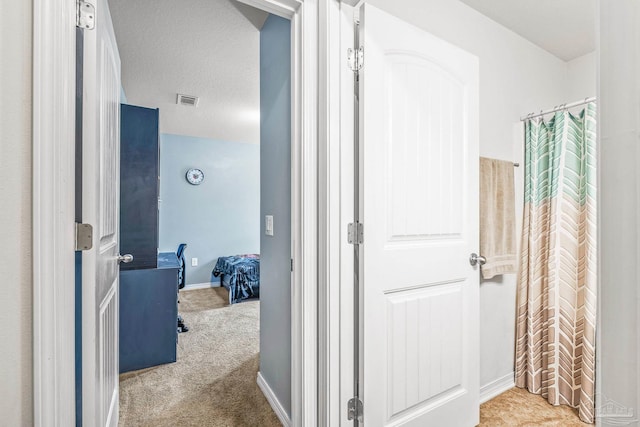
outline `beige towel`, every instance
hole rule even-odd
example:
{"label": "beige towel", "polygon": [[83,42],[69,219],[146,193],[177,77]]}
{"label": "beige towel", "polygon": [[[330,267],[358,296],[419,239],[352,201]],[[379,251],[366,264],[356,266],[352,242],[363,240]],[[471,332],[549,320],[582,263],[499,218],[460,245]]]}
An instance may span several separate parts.
{"label": "beige towel", "polygon": [[514,179],[514,166],[512,162],[491,159],[480,157],[480,254],[486,257],[486,264],[481,267],[483,279],[489,279],[497,275],[508,273],[517,273],[516,239],[515,230],[515,202]]}

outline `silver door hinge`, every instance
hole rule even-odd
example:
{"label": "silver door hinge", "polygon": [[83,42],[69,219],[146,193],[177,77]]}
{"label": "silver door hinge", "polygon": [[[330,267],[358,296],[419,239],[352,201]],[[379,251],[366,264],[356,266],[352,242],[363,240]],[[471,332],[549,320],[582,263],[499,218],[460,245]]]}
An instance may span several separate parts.
{"label": "silver door hinge", "polygon": [[363,411],[363,404],[361,400],[355,397],[348,400],[348,420],[352,420],[356,419],[362,423]]}
{"label": "silver door hinge", "polygon": [[77,17],[76,26],[79,28],[86,29],[90,30],[95,28],[95,9],[94,5],[82,0],[77,0],[76,6],[77,10]]}
{"label": "silver door hinge", "polygon": [[363,229],[363,224],[358,222],[353,223],[348,223],[348,243],[351,244],[359,245],[363,243],[364,232]]}
{"label": "silver door hinge", "polygon": [[75,248],[76,251],[81,251],[88,250],[92,249],[93,243],[93,227],[89,224],[76,223],[75,226],[76,231]]}
{"label": "silver door hinge", "polygon": [[352,48],[348,48],[348,63],[350,70],[356,73],[362,69],[364,60],[364,51],[362,46],[356,50]]}

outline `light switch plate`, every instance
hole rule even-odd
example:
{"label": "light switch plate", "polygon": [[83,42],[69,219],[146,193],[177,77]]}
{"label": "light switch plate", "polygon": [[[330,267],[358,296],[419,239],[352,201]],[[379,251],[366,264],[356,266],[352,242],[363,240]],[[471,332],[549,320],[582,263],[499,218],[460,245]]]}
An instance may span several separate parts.
{"label": "light switch plate", "polygon": [[191,258],[191,266],[193,267],[198,266],[198,258]]}
{"label": "light switch plate", "polygon": [[271,215],[266,215],[265,218],[265,234],[269,236],[273,236],[274,235],[273,228],[273,216]]}

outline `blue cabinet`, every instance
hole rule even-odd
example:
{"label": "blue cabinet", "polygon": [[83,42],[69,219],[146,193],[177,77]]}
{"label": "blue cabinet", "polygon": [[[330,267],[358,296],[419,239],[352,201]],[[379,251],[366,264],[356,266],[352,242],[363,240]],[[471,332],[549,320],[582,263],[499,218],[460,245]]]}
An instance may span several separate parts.
{"label": "blue cabinet", "polygon": [[119,359],[121,373],[176,361],[177,327],[177,301],[179,264],[175,252],[157,254],[157,268],[120,271]]}
{"label": "blue cabinet", "polygon": [[121,264],[121,270],[132,270],[144,268],[155,268],[157,255],[159,218],[158,208],[159,186],[159,110],[123,104],[121,104],[121,153],[120,176],[121,180],[120,195],[120,253],[134,255],[133,263]]}
{"label": "blue cabinet", "polygon": [[120,373],[176,361],[177,322],[178,260],[175,253],[158,253],[159,216],[158,209],[159,183],[159,110],[123,104],[121,108],[120,197],[120,253],[134,255],[133,263],[120,264],[119,329],[119,353]]}

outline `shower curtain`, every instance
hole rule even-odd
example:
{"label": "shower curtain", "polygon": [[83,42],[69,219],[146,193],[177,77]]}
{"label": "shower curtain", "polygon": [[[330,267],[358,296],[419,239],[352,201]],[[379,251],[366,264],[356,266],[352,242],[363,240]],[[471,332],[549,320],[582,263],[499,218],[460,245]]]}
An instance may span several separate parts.
{"label": "shower curtain", "polygon": [[528,120],[525,124],[525,199],[517,296],[516,361],[516,385],[543,396],[553,405],[565,404],[578,409],[580,418],[590,423],[594,422],[596,290],[596,103],[589,103],[578,116],[565,111],[558,112],[546,122],[541,118]]}

